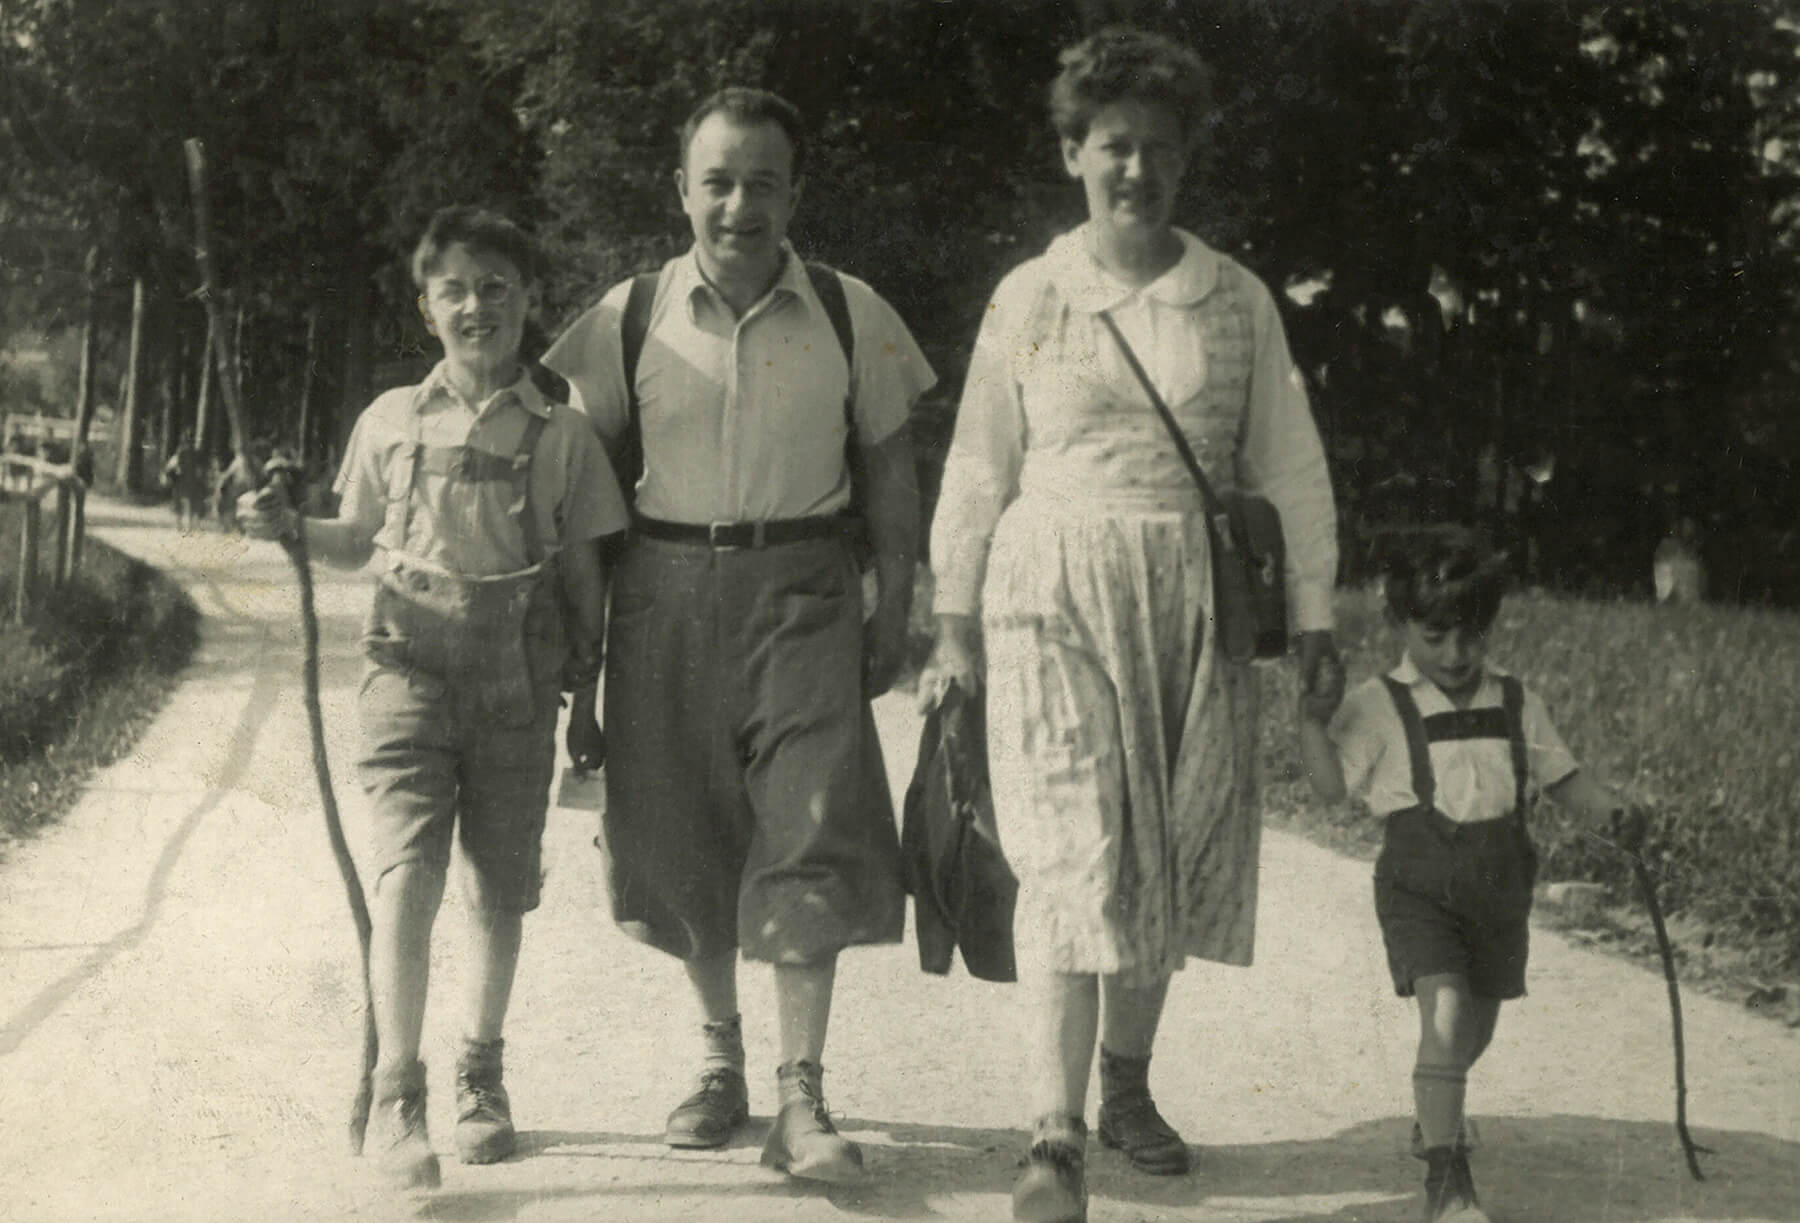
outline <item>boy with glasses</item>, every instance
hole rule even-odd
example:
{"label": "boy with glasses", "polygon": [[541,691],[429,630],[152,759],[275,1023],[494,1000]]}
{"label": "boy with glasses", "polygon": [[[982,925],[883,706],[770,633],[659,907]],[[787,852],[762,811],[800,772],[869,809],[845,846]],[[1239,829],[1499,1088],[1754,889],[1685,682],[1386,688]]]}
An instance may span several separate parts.
{"label": "boy with glasses", "polygon": [[502,1029],[519,954],[523,914],[539,904],[541,839],[553,766],[560,691],[590,687],[600,665],[604,587],[599,539],[625,527],[624,505],[599,440],[583,416],[543,399],[518,358],[536,260],[529,238],[509,221],[478,209],[457,206],[434,215],[411,260],[420,311],[445,356],[422,383],[385,392],[358,418],[334,489],[343,497],[337,518],[304,518],[269,488],[242,501],[245,532],[262,539],[288,538],[303,530],[310,550],[334,565],[356,567],[382,555],[364,644],[370,666],[358,700],[364,747],[359,769],[370,804],[373,873],[371,975],[379,1045],[372,1138],[382,1177],[396,1188],[435,1188],[441,1175],[427,1132],[425,1069],[419,1058],[433,922],[442,897],[453,831],[462,848],[478,965],[467,994],[465,1038],[457,1069],[457,1151],[463,1163],[495,1162],[511,1154],[516,1138],[501,1072]]}

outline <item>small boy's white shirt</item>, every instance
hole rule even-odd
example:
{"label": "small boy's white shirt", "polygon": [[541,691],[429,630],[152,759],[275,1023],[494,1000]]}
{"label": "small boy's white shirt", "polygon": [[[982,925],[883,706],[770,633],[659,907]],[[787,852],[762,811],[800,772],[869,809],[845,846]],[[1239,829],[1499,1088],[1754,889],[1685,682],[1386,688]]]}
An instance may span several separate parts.
{"label": "small boy's white shirt", "polygon": [[[1364,799],[1373,814],[1380,816],[1417,805],[1405,729],[1388,689],[1379,677],[1360,683],[1347,697],[1332,720],[1327,732],[1338,752],[1348,794]],[[1428,745],[1436,786],[1435,807],[1456,823],[1474,823],[1511,815],[1516,795],[1510,743],[1503,739],[1471,739],[1436,742]],[[1550,719],[1542,700],[1528,686],[1524,692],[1522,719],[1530,781],[1537,789],[1555,785],[1580,767]],[[1456,709],[1454,702],[1420,672],[1408,655],[1387,676],[1408,687],[1423,717]],[[1488,663],[1470,708],[1499,708],[1503,702],[1500,668]]]}

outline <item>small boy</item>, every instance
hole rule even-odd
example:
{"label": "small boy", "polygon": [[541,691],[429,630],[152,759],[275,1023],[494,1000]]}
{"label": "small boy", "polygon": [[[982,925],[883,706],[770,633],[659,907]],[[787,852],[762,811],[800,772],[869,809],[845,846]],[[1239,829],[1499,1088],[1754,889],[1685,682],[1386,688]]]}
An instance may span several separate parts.
{"label": "small boy", "polygon": [[1418,1000],[1420,1037],[1413,1081],[1416,1117],[1413,1152],[1427,1163],[1425,1222],[1485,1223],[1470,1174],[1463,1111],[1467,1074],[1493,1036],[1501,1001],[1523,996],[1530,910],[1537,863],[1526,823],[1534,788],[1587,815],[1628,851],[1641,844],[1647,816],[1578,766],[1535,693],[1485,659],[1488,633],[1498,613],[1506,580],[1503,564],[1471,529],[1448,527],[1423,531],[1396,550],[1385,575],[1386,610],[1405,648],[1399,666],[1354,688],[1338,710],[1329,696],[1301,693],[1301,749],[1315,792],[1327,804],[1356,794],[1385,822],[1384,842],[1375,867],[1376,907],[1396,992]]}
{"label": "small boy", "polygon": [[445,355],[422,383],[382,393],[355,425],[335,486],[342,499],[337,518],[304,518],[272,487],[241,498],[245,532],[262,539],[290,538],[303,529],[309,550],[337,566],[362,566],[379,550],[378,575],[364,643],[369,667],[358,700],[363,739],[360,778],[370,801],[373,935],[370,968],[379,1051],[370,1137],[383,1178],[397,1188],[435,1188],[441,1175],[426,1129],[426,1078],[419,1058],[432,926],[443,894],[453,829],[462,848],[479,962],[465,1001],[467,1027],[456,1074],[458,1155],[466,1163],[489,1163],[510,1155],[516,1139],[502,1076],[502,1029],[520,949],[523,915],[540,901],[540,846],[554,761],[560,690],[590,687],[598,668],[604,617],[600,538],[626,527],[624,503],[598,437],[581,414],[543,400],[518,356],[536,262],[528,237],[510,222],[486,211],[457,206],[435,214],[411,259],[419,309]]}

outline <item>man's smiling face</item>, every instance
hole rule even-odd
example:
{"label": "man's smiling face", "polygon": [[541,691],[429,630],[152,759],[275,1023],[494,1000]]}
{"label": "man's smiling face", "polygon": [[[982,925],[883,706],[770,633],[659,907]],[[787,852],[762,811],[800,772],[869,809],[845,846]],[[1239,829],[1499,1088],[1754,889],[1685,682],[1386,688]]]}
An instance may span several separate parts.
{"label": "man's smiling face", "polygon": [[793,178],[793,147],[780,125],[772,121],[742,124],[724,112],[715,112],[702,120],[689,142],[683,167],[675,175],[682,205],[691,223],[705,271],[713,277],[741,281],[771,281],[780,266],[781,247],[800,195],[801,183]]}

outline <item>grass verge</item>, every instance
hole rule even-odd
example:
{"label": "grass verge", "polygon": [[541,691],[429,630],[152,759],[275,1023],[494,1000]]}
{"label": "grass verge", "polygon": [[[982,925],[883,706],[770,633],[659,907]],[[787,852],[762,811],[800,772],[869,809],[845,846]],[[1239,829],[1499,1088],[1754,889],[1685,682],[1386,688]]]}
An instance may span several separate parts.
{"label": "grass verge", "polygon": [[[1528,592],[1509,595],[1490,641],[1490,658],[1538,690],[1578,759],[1655,808],[1658,816],[1644,853],[1670,921],[1683,977],[1800,1023],[1800,986],[1779,984],[1800,980],[1800,790],[1796,789],[1791,704],[1800,687],[1800,615],[1756,609],[1591,601]],[[1626,858],[1583,834],[1578,819],[1545,800],[1532,816],[1545,879],[1605,884],[1610,904],[1588,916],[1545,914],[1581,941],[1611,944],[1634,956],[1655,956],[1654,943]],[[1295,744],[1292,668],[1266,671],[1261,745],[1267,819],[1344,852],[1371,858],[1379,843],[1380,827],[1363,813],[1319,808],[1301,778]],[[1399,649],[1371,591],[1345,591],[1338,599],[1339,640],[1352,684],[1393,664]]]}
{"label": "grass verge", "polygon": [[[123,756],[175,686],[198,641],[198,613],[182,591],[159,572],[90,538],[86,543],[81,574],[62,591],[42,599],[26,625],[0,625],[0,855],[9,843],[57,819],[74,803],[92,772]],[[0,507],[0,586],[9,612],[16,583],[17,508]]]}

